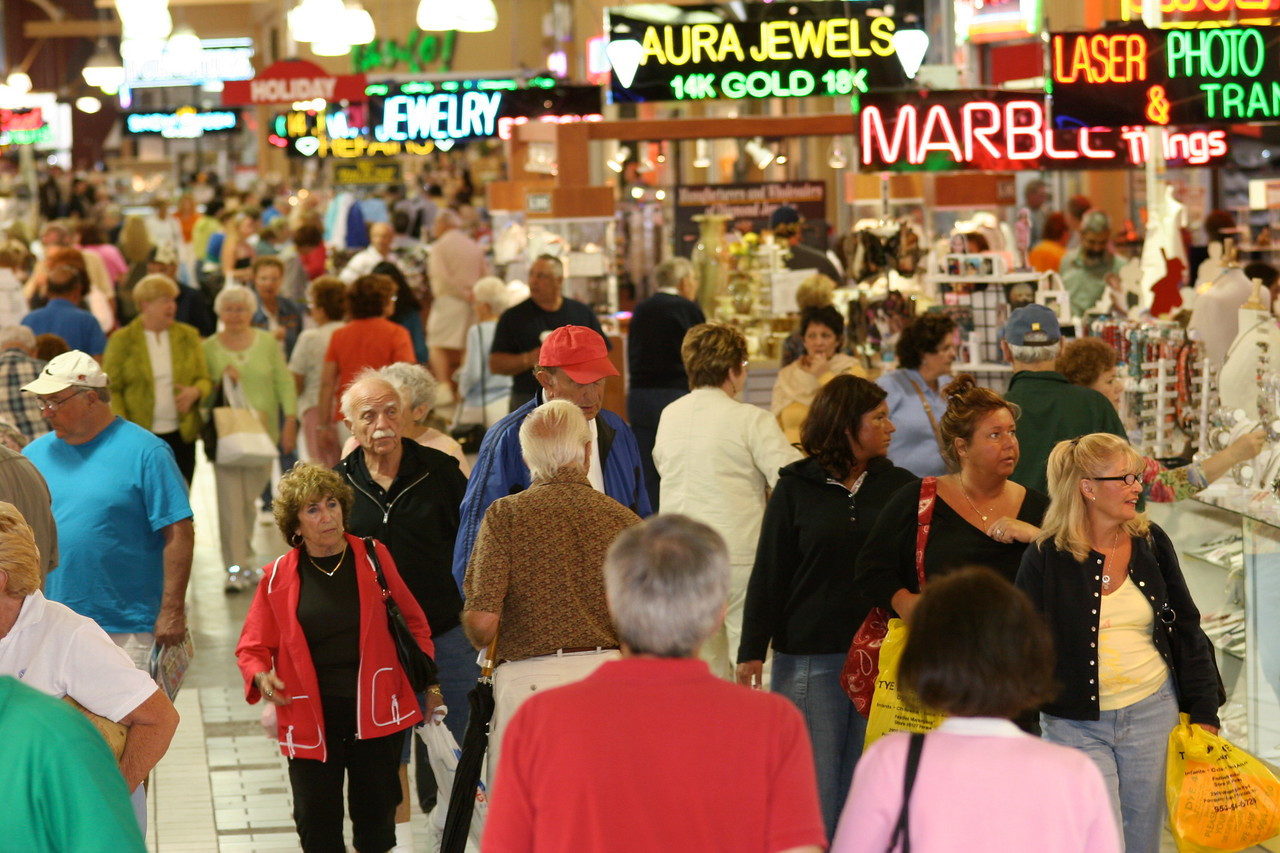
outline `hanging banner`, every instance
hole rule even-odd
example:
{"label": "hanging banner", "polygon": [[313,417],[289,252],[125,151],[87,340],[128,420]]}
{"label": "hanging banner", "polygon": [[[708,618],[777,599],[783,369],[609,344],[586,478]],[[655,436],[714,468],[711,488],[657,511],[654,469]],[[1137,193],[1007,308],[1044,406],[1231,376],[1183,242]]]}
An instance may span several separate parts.
{"label": "hanging banner", "polygon": [[[862,97],[858,123],[861,166],[880,171],[962,171],[1068,170],[1130,168],[1146,163],[1149,155],[1146,128],[1137,124],[1117,129],[1066,125],[1060,116],[1054,124],[1049,123],[1043,98],[1005,91],[976,90],[901,94],[875,93]],[[1211,165],[1220,162],[1228,153],[1227,131],[1213,128],[1164,128],[1163,151],[1168,167]]]}
{"label": "hanging banner", "polygon": [[611,65],[610,101],[625,102],[828,96],[848,96],[877,89],[905,87],[909,81],[902,64],[914,62],[913,74],[929,45],[917,15],[895,10],[894,16],[884,15],[880,3],[775,3],[733,3],[720,6],[677,6],[664,4],[612,7],[606,10],[606,54]]}
{"label": "hanging banner", "polygon": [[1227,124],[1280,121],[1280,27],[1236,26],[1162,30],[1130,26],[1097,33],[1054,33],[1049,41],[1050,75],[1045,88],[1052,93],[1053,117],[1082,125],[1116,127],[1134,124],[1175,125]]}
{"label": "hanging banner", "polygon": [[720,214],[732,217],[730,228],[741,233],[768,230],[771,214],[780,206],[787,205],[796,209],[806,224],[805,235],[826,239],[826,183],[818,181],[796,181],[743,184],[693,185],[678,186],[675,191],[675,231],[677,252],[687,257],[698,240],[699,227],[692,217],[702,214]]}
{"label": "hanging banner", "polygon": [[303,60],[283,60],[273,64],[250,80],[225,82],[221,100],[224,106],[286,104],[315,100],[334,101],[363,101],[366,78],[364,74],[342,75],[331,75],[314,63]]}
{"label": "hanging banner", "polygon": [[189,139],[202,137],[207,134],[235,132],[239,129],[239,110],[198,111],[193,107],[185,107],[171,112],[142,112],[128,113],[123,117],[125,133],[135,135],[157,135],[171,139]]}

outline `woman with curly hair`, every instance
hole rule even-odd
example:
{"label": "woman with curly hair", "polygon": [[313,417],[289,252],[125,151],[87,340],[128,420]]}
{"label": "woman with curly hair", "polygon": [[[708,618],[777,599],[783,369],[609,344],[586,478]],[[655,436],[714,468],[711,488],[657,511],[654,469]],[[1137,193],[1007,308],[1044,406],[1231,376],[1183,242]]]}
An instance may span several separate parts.
{"label": "woman with curly hair", "polygon": [[920,477],[944,475],[948,470],[939,422],[948,405],[940,393],[956,355],[956,323],[944,314],[925,314],[917,318],[903,330],[897,344],[898,369],[880,376],[876,382],[887,391],[890,416],[900,432],[889,454],[893,462]]}

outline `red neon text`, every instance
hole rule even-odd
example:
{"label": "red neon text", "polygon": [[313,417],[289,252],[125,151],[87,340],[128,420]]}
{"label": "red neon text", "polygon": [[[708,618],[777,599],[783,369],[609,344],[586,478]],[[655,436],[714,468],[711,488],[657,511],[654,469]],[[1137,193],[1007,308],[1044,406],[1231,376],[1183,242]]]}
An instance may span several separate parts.
{"label": "red neon text", "polygon": [[[1073,83],[1080,79],[1090,83],[1125,83],[1146,80],[1148,51],[1145,37],[1139,34],[1121,34],[1117,35],[1070,36],[1058,35],[1053,37],[1053,79],[1059,83]],[[1068,56],[1064,44],[1068,38],[1073,39]]]}
{"label": "red neon text", "polygon": [[27,111],[17,111],[6,109],[0,109],[0,130],[7,131],[30,131],[39,130],[44,124],[42,108],[33,108]]}

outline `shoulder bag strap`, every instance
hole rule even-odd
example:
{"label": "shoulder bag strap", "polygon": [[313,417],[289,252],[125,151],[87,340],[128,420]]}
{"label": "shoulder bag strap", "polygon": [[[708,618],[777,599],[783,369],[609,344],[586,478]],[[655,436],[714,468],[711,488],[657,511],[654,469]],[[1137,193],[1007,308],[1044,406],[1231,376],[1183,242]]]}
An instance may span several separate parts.
{"label": "shoulder bag strap", "polygon": [[913,379],[908,379],[917,395],[928,417],[940,451],[945,459],[944,444],[940,432],[939,424],[932,410],[932,408],[919,384]]}
{"label": "shoulder bag strap", "polygon": [[891,853],[900,847],[902,853],[910,853],[909,820],[909,802],[917,774],[925,738],[924,733],[911,733],[907,756],[907,762],[905,771],[902,803],[898,818],[886,852]]}
{"label": "shoulder bag strap", "polygon": [[930,477],[922,479],[918,508],[918,520],[915,555],[915,561],[918,584],[918,588],[922,593],[925,583],[924,556],[933,514],[936,503],[937,483],[937,477]]}
{"label": "shoulder bag strap", "polygon": [[391,596],[390,594],[379,558],[376,552],[375,540],[371,537],[363,537],[361,541],[365,544],[367,557],[372,563],[375,570],[378,583],[382,591],[384,601]]}

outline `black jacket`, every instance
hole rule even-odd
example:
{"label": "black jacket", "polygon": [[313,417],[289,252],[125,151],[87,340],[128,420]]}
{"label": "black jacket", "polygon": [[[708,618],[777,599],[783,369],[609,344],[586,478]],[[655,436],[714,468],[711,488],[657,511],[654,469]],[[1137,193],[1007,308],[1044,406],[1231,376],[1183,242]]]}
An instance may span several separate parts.
{"label": "black jacket", "polygon": [[334,468],[355,489],[355,501],[349,522],[350,531],[357,536],[372,536],[387,546],[402,577],[426,615],[434,636],[442,634],[459,624],[462,600],[451,573],[453,550],[460,520],[459,508],[467,483],[455,458],[402,437],[403,452],[399,472],[386,492],[371,478],[361,450],[357,448]]}
{"label": "black jacket", "polygon": [[[1099,720],[1097,647],[1103,554],[1091,551],[1085,564],[1060,551],[1049,541],[1028,547],[1015,582],[1048,618],[1057,656],[1055,676],[1062,689],[1057,698],[1041,708],[1047,714],[1073,720]],[[1173,545],[1163,530],[1153,524],[1147,539],[1134,539],[1128,575],[1149,601],[1154,613],[1152,641],[1173,675],[1181,711],[1190,715],[1191,722],[1218,726],[1219,682],[1212,647],[1200,626],[1200,615],[1188,591]]]}
{"label": "black jacket", "polygon": [[817,461],[809,457],[783,467],[765,513],[745,605],[738,661],[763,660],[771,641],[777,651],[792,654],[831,654],[848,652],[853,636],[867,611],[858,612],[854,590],[855,558],[889,496],[915,477],[883,457],[870,461],[866,478],[853,498],[842,484],[832,482]]}

